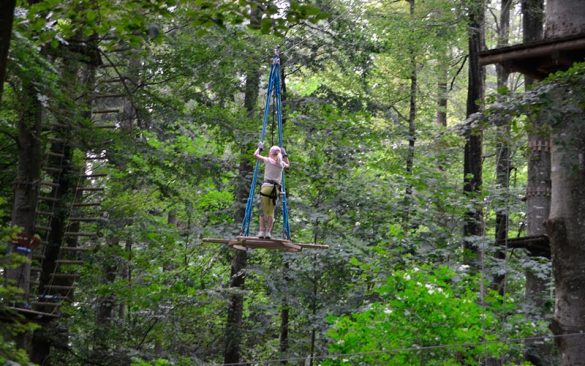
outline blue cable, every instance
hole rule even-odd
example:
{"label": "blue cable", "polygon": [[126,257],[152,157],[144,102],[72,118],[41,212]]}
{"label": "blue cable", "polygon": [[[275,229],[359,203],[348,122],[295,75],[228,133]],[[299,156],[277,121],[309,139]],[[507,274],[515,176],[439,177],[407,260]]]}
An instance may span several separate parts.
{"label": "blue cable", "polygon": [[[270,72],[265,105],[262,125],[262,129],[260,135],[260,142],[264,142],[268,122],[270,106],[270,100],[273,92],[275,95],[275,105],[277,113],[279,146],[283,147],[282,114],[280,82],[280,58],[276,54],[273,58]],[[250,190],[246,205],[245,213],[241,228],[241,236],[249,236],[249,230],[251,221],[255,191],[260,164],[257,159],[255,166]],[[291,239],[290,229],[288,220],[289,218],[286,196],[284,170],[282,176],[282,185],[283,219],[283,233],[287,239]]]}

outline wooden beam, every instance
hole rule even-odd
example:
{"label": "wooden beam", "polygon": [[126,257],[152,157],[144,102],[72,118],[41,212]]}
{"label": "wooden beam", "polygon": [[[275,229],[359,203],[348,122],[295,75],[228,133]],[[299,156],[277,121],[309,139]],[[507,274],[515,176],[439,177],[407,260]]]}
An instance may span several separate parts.
{"label": "wooden beam", "polygon": [[585,35],[581,35],[581,38],[565,40],[561,39],[557,40],[549,40],[542,42],[529,44],[525,44],[506,47],[485,51],[480,54],[480,64],[483,66],[491,64],[504,64],[521,60],[540,58],[553,55],[560,52],[567,51],[580,51],[585,50]]}
{"label": "wooden beam", "polygon": [[508,72],[519,72],[537,79],[543,79],[551,73],[569,68],[575,62],[585,61],[585,34],[579,34],[566,37],[542,40],[535,42],[504,47],[484,51],[480,53],[480,65],[499,64],[503,66]]}
{"label": "wooden beam", "polygon": [[544,235],[538,236],[532,236],[502,240],[498,240],[496,244],[500,246],[504,246],[508,248],[517,248],[526,249],[531,256],[538,256],[547,258],[551,259],[551,255],[550,242],[548,236]]}

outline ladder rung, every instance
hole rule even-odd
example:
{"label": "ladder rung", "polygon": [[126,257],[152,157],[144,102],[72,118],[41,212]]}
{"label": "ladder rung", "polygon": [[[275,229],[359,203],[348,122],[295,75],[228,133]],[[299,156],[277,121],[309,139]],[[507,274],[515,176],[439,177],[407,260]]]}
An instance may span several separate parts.
{"label": "ladder rung", "polygon": [[42,225],[38,225],[34,227],[36,228],[35,229],[41,230],[44,231],[50,231],[51,229],[51,227]]}
{"label": "ladder rung", "polygon": [[34,306],[54,306],[56,307],[61,305],[61,302],[43,302],[37,301],[39,302],[32,302],[31,304]]}
{"label": "ladder rung", "polygon": [[120,78],[113,78],[111,79],[105,79],[100,81],[100,83],[105,83],[103,84],[110,83],[118,83],[122,81],[122,79]]}
{"label": "ladder rung", "polygon": [[78,251],[80,252],[85,251],[89,251],[93,250],[91,248],[81,247],[74,247],[64,246],[66,247],[61,247],[60,250],[74,251]]}
{"label": "ladder rung", "polygon": [[125,64],[116,64],[106,63],[108,64],[103,64],[98,67],[103,68],[110,68],[114,67],[118,68],[121,67],[125,67]]}
{"label": "ladder rung", "polygon": [[104,188],[100,187],[79,187],[78,186],[77,191],[104,191]]}
{"label": "ladder rung", "polygon": [[97,94],[93,96],[95,97],[94,98],[102,99],[111,98],[122,98],[126,96],[123,94]]}
{"label": "ladder rung", "polygon": [[[38,296],[40,298],[38,299],[47,300],[51,300],[62,301],[68,299],[67,297],[62,295],[48,294],[42,294]],[[53,301],[52,303],[54,303]]]}
{"label": "ladder rung", "polygon": [[86,218],[80,217],[72,217],[74,218],[70,218],[69,221],[78,222],[100,222],[105,221],[105,219],[100,217],[84,217]]}
{"label": "ladder rung", "polygon": [[58,183],[50,182],[48,181],[44,181],[40,183],[41,186],[58,187],[59,187],[60,184]]}
{"label": "ladder rung", "polygon": [[100,206],[101,204],[101,202],[89,202],[85,203],[79,203],[73,204],[73,207],[83,207]]}
{"label": "ladder rung", "polygon": [[92,178],[105,177],[108,175],[104,173],[95,173],[93,174],[82,175],[81,178]]}
{"label": "ladder rung", "polygon": [[31,266],[31,271],[34,272],[39,272],[43,269],[41,267],[35,266]]}
{"label": "ladder rung", "polygon": [[54,167],[44,167],[44,170],[48,172],[61,172],[62,170],[62,168]]}
{"label": "ladder rung", "polygon": [[41,200],[55,202],[59,201],[59,199],[57,198],[45,196],[39,196],[39,200]]}
{"label": "ladder rung", "polygon": [[74,273],[51,273],[50,276],[54,278],[73,278],[73,279],[81,277],[79,276],[81,275]]}
{"label": "ladder rung", "polygon": [[49,127],[60,128],[67,128],[71,127],[70,125],[61,123],[57,123],[53,122],[55,123],[51,123],[50,122]]}
{"label": "ladder rung", "polygon": [[120,109],[106,109],[102,110],[95,110],[90,113],[94,114],[107,114],[116,113],[120,113]]}
{"label": "ladder rung", "polygon": [[68,142],[68,140],[63,138],[61,138],[49,137],[48,140],[49,141],[53,143],[63,143]]}
{"label": "ladder rung", "polygon": [[70,265],[68,264],[75,265],[80,265],[84,263],[84,261],[80,260],[71,260],[59,259],[61,260],[56,260],[55,263],[57,264]]}
{"label": "ladder rung", "polygon": [[47,151],[47,155],[50,156],[60,157],[64,157],[64,154],[62,153],[57,153],[49,151],[48,153]]}
{"label": "ladder rung", "polygon": [[54,215],[53,214],[53,212],[47,211],[37,211],[37,215],[50,216]]}
{"label": "ladder rung", "polygon": [[97,235],[97,233],[89,232],[65,232],[64,235],[67,236],[79,236],[92,237],[96,237]]}
{"label": "ladder rung", "polygon": [[76,286],[55,285],[47,285],[43,288],[47,289],[64,290],[72,290],[76,288]]}

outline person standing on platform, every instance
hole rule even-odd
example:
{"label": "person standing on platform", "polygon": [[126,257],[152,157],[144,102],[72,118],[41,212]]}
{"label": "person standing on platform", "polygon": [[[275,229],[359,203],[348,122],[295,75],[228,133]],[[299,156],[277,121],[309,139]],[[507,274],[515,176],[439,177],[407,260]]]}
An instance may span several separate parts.
{"label": "person standing on platform", "polygon": [[255,158],[262,161],[265,165],[264,178],[260,191],[261,201],[261,212],[259,220],[259,229],[258,238],[270,239],[272,235],[271,233],[274,220],[274,213],[277,201],[280,194],[282,177],[282,173],[284,169],[289,167],[290,163],[288,157],[284,148],[277,146],[272,146],[267,157],[261,155],[264,145],[260,142],[254,154]]}

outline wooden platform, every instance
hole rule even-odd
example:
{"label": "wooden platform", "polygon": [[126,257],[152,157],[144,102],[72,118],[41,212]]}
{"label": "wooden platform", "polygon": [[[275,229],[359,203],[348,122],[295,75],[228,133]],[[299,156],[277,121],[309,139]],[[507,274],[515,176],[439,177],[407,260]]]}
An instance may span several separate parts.
{"label": "wooden platform", "polygon": [[496,63],[500,64],[510,72],[519,72],[537,79],[542,79],[551,73],[569,68],[575,62],[585,61],[585,34],[578,34],[569,36],[504,47],[480,52],[480,64],[483,66]]}
{"label": "wooden platform", "polygon": [[328,245],[305,243],[294,243],[290,240],[284,239],[275,239],[277,238],[266,239],[255,237],[238,236],[234,239],[228,239],[206,238],[202,239],[203,242],[212,243],[225,244],[235,249],[241,250],[258,249],[272,249],[281,250],[289,252],[298,252],[304,249],[329,249]]}
{"label": "wooden platform", "polygon": [[548,236],[544,235],[537,236],[532,236],[516,238],[512,238],[505,240],[498,240],[497,244],[501,246],[506,246],[509,248],[519,248],[526,249],[529,253],[529,255],[533,256],[544,257],[550,259],[551,257],[551,253],[550,242]]}

